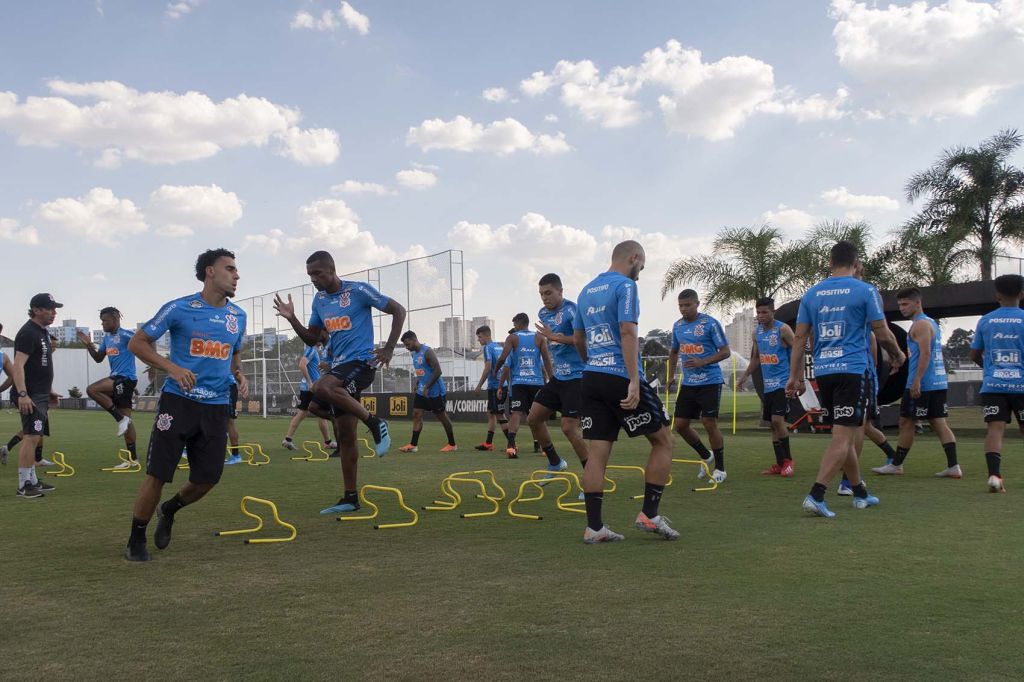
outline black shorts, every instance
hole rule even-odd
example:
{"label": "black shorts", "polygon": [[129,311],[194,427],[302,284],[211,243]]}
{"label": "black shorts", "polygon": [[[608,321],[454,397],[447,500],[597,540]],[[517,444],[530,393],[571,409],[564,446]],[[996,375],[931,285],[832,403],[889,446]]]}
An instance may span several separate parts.
{"label": "black shorts", "polygon": [[912,398],[909,389],[904,391],[900,407],[900,416],[911,419],[936,419],[948,417],[947,400],[947,389],[928,391],[922,391],[920,397],[916,399]]}
{"label": "black shorts", "polygon": [[197,484],[217,484],[223,471],[227,442],[228,405],[210,405],[196,402],[174,394],[163,393],[160,397],[148,448],[146,473],[166,483],[171,482],[183,451],[187,446],[187,454],[190,467],[189,480]]}
{"label": "black shorts", "polygon": [[442,394],[434,397],[429,397],[416,393],[414,397],[414,401],[413,408],[431,412],[444,412],[446,409],[446,395]]}
{"label": "black shorts", "polygon": [[487,389],[488,403],[488,413],[491,414],[503,416],[507,414],[509,397],[507,387],[502,396],[502,398],[499,402],[497,395],[499,389]]}
{"label": "black shorts", "polygon": [[358,400],[364,390],[371,386],[375,377],[376,369],[364,361],[356,360],[339,364],[333,367],[328,374],[339,379],[344,389],[354,398]]}
{"label": "black shorts", "polygon": [[577,419],[580,417],[582,400],[581,395],[581,379],[572,379],[566,380],[550,379],[535,396],[534,401],[555,412],[560,412],[563,418]]}
{"label": "black shorts", "polygon": [[635,409],[626,412],[619,404],[627,395],[629,382],[627,378],[599,372],[584,371],[581,383],[581,426],[583,439],[613,442],[617,440],[620,428],[625,430],[629,437],[653,434],[669,424],[663,405],[656,392],[644,379],[640,379],[640,401]]}
{"label": "black shorts", "polygon": [[299,394],[299,401],[297,407],[298,410],[303,411],[308,411],[310,403],[314,398],[313,392],[308,390],[301,390]]}
{"label": "black shorts", "polygon": [[237,384],[232,383],[230,389],[228,419],[237,419],[238,389]]}
{"label": "black shorts", "polygon": [[133,380],[121,375],[114,375],[110,377],[113,383],[113,392],[112,396],[113,406],[118,409],[132,409],[133,403],[134,392],[137,385],[137,380]]}
{"label": "black shorts", "polygon": [[[49,395],[45,396],[31,396],[34,404],[33,410],[28,414],[21,414],[22,433],[28,436],[50,436],[48,417]],[[15,409],[18,405],[15,401]]]}
{"label": "black shorts", "polygon": [[789,401],[785,394],[785,389],[778,389],[770,392],[765,393],[762,399],[762,421],[769,421],[775,416],[787,417],[789,413]]}
{"label": "black shorts", "polygon": [[711,384],[699,386],[681,386],[677,398],[674,411],[674,418],[693,419],[702,417],[717,418],[719,414],[722,388],[722,384]]}
{"label": "black shorts", "polygon": [[512,386],[510,390],[510,411],[528,414],[533,403],[542,386],[525,384],[518,384]]}
{"label": "black shorts", "polygon": [[831,374],[819,377],[817,380],[823,423],[844,426],[863,426],[866,405],[867,385],[866,374]]}
{"label": "black shorts", "polygon": [[866,389],[866,417],[873,422],[878,423],[881,415],[878,400],[879,387],[877,377],[872,369],[865,373]]}
{"label": "black shorts", "polygon": [[1002,421],[1008,423],[1012,421],[1013,416],[1017,417],[1018,424],[1024,424],[1024,394],[1014,394],[982,393],[981,397],[985,422]]}

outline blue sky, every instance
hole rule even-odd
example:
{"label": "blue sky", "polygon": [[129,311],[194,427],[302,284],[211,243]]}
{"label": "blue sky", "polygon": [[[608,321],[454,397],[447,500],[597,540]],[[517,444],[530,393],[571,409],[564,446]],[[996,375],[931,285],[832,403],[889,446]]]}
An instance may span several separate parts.
{"label": "blue sky", "polygon": [[641,280],[643,329],[669,326],[678,313],[655,294],[670,259],[705,252],[715,229],[769,220],[794,236],[816,219],[848,216],[868,218],[881,236],[911,213],[900,191],[906,179],[951,145],[976,143],[1002,128],[1018,126],[1024,98],[1024,12],[1016,2],[967,2],[876,5],[851,2],[444,2],[187,0],[179,2],[86,1],[6,4],[0,13],[0,246],[11,261],[0,318],[9,329],[20,324],[30,294],[49,290],[68,305],[62,313],[92,326],[99,307],[117,304],[131,323],[149,317],[162,302],[197,288],[189,270],[197,252],[220,244],[237,250],[242,278],[239,298],[304,281],[304,257],[316,247],[332,250],[345,270],[455,247],[465,248],[470,315],[491,315],[502,325],[519,309],[536,312],[536,277],[550,270],[561,272],[570,296],[605,266],[610,244],[634,234],[649,247],[649,266]]}

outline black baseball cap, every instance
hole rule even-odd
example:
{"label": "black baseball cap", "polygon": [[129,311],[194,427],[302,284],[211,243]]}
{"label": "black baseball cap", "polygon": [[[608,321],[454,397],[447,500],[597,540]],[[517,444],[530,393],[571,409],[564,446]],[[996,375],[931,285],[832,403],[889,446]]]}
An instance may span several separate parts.
{"label": "black baseball cap", "polygon": [[54,309],[63,307],[63,304],[56,302],[52,295],[48,293],[40,293],[33,296],[30,302],[30,307],[44,309]]}

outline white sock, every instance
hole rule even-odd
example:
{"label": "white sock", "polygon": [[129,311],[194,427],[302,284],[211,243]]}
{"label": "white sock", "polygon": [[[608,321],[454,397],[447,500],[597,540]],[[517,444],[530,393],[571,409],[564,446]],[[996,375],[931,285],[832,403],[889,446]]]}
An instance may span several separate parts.
{"label": "white sock", "polygon": [[31,481],[31,475],[32,469],[25,467],[18,467],[18,484],[19,489],[23,488],[25,483]]}
{"label": "white sock", "polygon": [[30,469],[30,479],[32,484],[34,485],[38,484],[38,479],[36,473],[36,467],[32,466]]}

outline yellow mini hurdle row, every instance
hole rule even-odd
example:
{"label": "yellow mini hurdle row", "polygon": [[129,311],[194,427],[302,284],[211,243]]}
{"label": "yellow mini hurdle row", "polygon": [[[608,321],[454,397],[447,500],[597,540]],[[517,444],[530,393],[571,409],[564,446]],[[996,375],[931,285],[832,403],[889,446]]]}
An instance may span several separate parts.
{"label": "yellow mini hurdle row", "polygon": [[[485,511],[459,514],[461,518],[473,518],[497,515],[500,510],[500,502],[506,498],[506,492],[497,482],[492,470],[477,470],[452,473],[441,482],[441,492],[449,500],[435,500],[432,506],[423,506],[422,510],[433,511],[450,511],[459,507],[462,503],[463,499],[455,487],[456,483],[474,484],[478,487],[480,492],[475,497],[489,502],[493,505],[492,509]],[[484,477],[488,478],[491,486],[495,489],[496,493],[488,493]]]}
{"label": "yellow mini hurdle row", "polygon": [[395,494],[400,507],[411,514],[411,520],[404,522],[374,525],[374,529],[386,529],[416,526],[419,519],[418,513],[406,504],[401,490],[397,488],[367,484],[360,487],[359,496],[361,503],[373,509],[372,514],[356,516],[347,515],[338,517],[338,521],[342,522],[347,521],[368,520],[378,518],[380,508],[366,497],[367,491],[389,492]]}
{"label": "yellow mini hurdle row", "polygon": [[260,443],[246,443],[238,445],[235,449],[246,453],[246,457],[245,461],[248,466],[263,466],[269,464],[271,461],[270,457],[264,451]]}
{"label": "yellow mini hurdle row", "polygon": [[306,454],[306,457],[298,456],[289,458],[293,461],[304,461],[311,462],[328,461],[330,457],[330,453],[325,449],[320,441],[310,440],[302,441],[301,447]]}
{"label": "yellow mini hurdle row", "polygon": [[59,451],[54,451],[51,456],[52,460],[56,466],[61,467],[58,469],[54,469],[48,470],[44,473],[58,477],[69,477],[74,476],[76,472],[73,466],[72,466],[66,462],[64,453]]}
{"label": "yellow mini hurdle row", "polygon": [[253,533],[260,531],[264,526],[263,518],[249,510],[247,506],[249,502],[269,506],[275,524],[290,531],[290,535],[286,537],[272,538],[262,538],[246,539],[244,544],[260,544],[286,542],[293,541],[297,535],[297,530],[295,526],[282,520],[275,503],[264,499],[251,496],[243,496],[240,507],[243,514],[256,520],[257,524],[254,528],[222,531],[214,533],[215,536],[223,536]]}
{"label": "yellow mini hurdle row", "polygon": [[137,473],[142,471],[141,463],[137,459],[132,459],[130,450],[125,449],[119,449],[117,453],[119,460],[123,463],[131,465],[126,468],[118,468],[118,466],[101,468],[101,471],[113,473]]}

